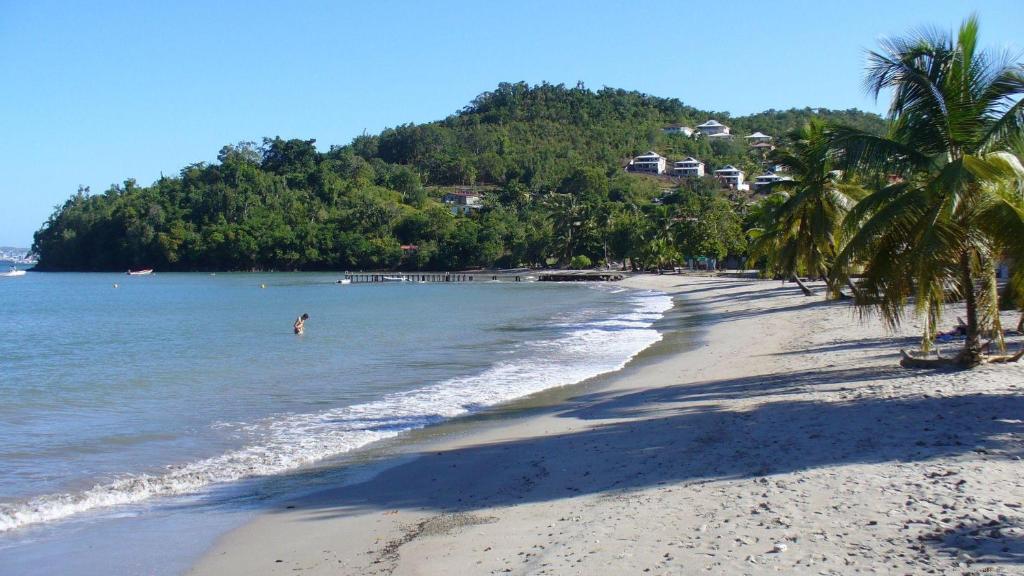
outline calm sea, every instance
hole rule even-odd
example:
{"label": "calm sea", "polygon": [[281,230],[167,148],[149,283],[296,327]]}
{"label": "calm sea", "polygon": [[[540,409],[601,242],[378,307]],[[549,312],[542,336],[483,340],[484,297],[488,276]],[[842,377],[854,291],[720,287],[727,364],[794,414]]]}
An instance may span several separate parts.
{"label": "calm sea", "polygon": [[[31,274],[18,278],[0,278],[0,529],[0,566],[52,573],[52,559],[95,550],[94,534],[134,532],[124,518],[160,517],[166,525],[185,524],[189,508],[201,506],[214,493],[230,504],[232,489],[258,478],[273,478],[351,452],[373,442],[552,387],[567,385],[620,368],[634,355],[661,338],[651,325],[671,306],[670,298],[660,293],[628,291],[614,285],[507,283],[337,285],[335,274],[157,274],[137,278],[119,274]],[[135,567],[150,574],[165,571],[150,564],[145,550],[135,550]],[[292,334],[292,321],[303,312],[310,315],[304,336]],[[100,563],[63,566],[82,573],[110,571]],[[238,503],[252,494],[238,489]]]}

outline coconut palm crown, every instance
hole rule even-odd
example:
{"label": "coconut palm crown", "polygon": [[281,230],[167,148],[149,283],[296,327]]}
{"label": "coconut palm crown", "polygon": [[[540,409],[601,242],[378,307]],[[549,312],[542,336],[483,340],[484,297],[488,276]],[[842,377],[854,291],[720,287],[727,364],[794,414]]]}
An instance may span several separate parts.
{"label": "coconut palm crown", "polygon": [[916,312],[927,319],[922,348],[929,349],[944,302],[962,300],[966,307],[966,340],[954,363],[970,367],[983,361],[981,337],[1000,338],[994,269],[996,261],[1005,253],[1019,253],[1024,243],[1024,203],[1021,192],[1024,175],[1019,159],[1008,151],[1020,142],[1024,120],[1024,68],[1006,55],[978,49],[978,21],[972,16],[961,25],[956,35],[928,30],[882,42],[881,50],[869,52],[865,88],[877,98],[885,90],[891,91],[888,135],[879,137],[845,127],[832,130],[832,139],[850,168],[885,171],[891,182],[853,207],[846,221],[850,237],[832,272],[839,279],[856,263],[865,266],[857,303],[876,307],[892,325],[899,323],[909,300],[914,299]]}
{"label": "coconut palm crown", "polygon": [[772,184],[772,190],[786,194],[786,200],[771,213],[771,224],[755,232],[751,252],[752,259],[766,257],[770,268],[787,276],[793,276],[804,273],[814,277],[830,277],[828,291],[830,295],[839,295],[839,288],[835,283],[836,275],[830,275],[838,252],[842,245],[842,222],[847,213],[863,194],[860,188],[842,181],[842,173],[838,170],[824,122],[815,120],[788,134],[791,144],[788,149],[773,151],[771,158],[773,162],[785,168],[790,177]]}

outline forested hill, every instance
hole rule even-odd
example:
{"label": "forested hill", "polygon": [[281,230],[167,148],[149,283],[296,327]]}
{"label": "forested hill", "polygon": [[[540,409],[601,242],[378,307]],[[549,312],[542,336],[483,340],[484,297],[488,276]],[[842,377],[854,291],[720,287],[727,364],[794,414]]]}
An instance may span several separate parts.
{"label": "forested hill", "polygon": [[[651,221],[680,215],[655,200],[671,183],[622,171],[631,156],[653,149],[673,160],[692,155],[706,162],[708,172],[729,163],[745,169],[751,178],[760,171],[762,158],[750,152],[742,136],[757,131],[771,134],[783,145],[785,133],[814,117],[880,132],[884,123],[878,116],[854,110],[793,109],[733,118],[726,113],[696,110],[679,101],[630,91],[516,83],[480,95],[460,112],[435,123],[398,126],[318,153],[314,140],[273,140],[224,146],[214,164],[197,163],[145,187],[130,179],[98,195],[82,188],[54,213],[36,234],[33,249],[43,270],[119,270],[149,266],[158,270],[343,269],[396,268],[455,269],[479,266],[544,265],[577,256],[654,261],[661,257],[652,247]],[[744,207],[712,191],[714,182],[691,182],[683,186],[691,197],[680,203],[690,210],[718,210],[720,216],[701,218],[717,228],[694,233],[701,243],[675,247],[683,252],[725,255],[743,252],[742,234],[737,235]],[[717,141],[662,132],[670,123],[694,126],[712,118],[730,126],[736,139]],[[440,197],[453,186],[471,186],[483,191],[483,209],[455,217]]]}

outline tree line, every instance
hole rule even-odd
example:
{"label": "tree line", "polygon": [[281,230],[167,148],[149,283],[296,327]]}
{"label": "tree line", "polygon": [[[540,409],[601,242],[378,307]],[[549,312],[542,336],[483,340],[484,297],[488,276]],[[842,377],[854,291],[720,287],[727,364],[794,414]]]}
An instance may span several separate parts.
{"label": "tree line", "polygon": [[[880,135],[885,125],[880,117],[856,111],[801,110],[775,111],[739,118],[689,107],[677,100],[610,88],[596,90],[547,84],[503,83],[444,120],[420,125],[408,124],[355,138],[351,143],[318,152],[315,140],[269,138],[222,147],[214,163],[195,163],[146,187],[130,179],[96,195],[84,186],[57,209],[36,234],[33,248],[41,270],[121,270],[137,267],[177,270],[461,269],[475,267],[548,266],[616,261],[638,270],[700,255],[715,258],[746,255],[748,229],[760,199],[724,194],[713,178],[681,182],[624,173],[628,158],[652,148],[671,156],[695,155],[707,163],[709,171],[729,163],[755,174],[763,168],[764,158],[749,152],[742,139],[742,131],[776,131],[784,144],[785,132],[815,118],[841,121]],[[713,142],[663,133],[662,127],[675,123],[696,125],[713,116],[731,124],[741,135],[733,142]],[[453,186],[471,186],[484,191],[484,208],[467,216],[454,216],[440,199]]]}

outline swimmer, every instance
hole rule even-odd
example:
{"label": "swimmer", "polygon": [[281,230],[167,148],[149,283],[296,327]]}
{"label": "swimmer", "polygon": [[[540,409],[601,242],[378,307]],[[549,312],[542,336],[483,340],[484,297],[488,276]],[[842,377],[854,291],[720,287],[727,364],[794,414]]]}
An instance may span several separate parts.
{"label": "swimmer", "polygon": [[305,313],[302,316],[298,317],[293,325],[293,329],[295,334],[300,335],[304,333],[304,324],[307,319],[308,321],[309,315]]}

